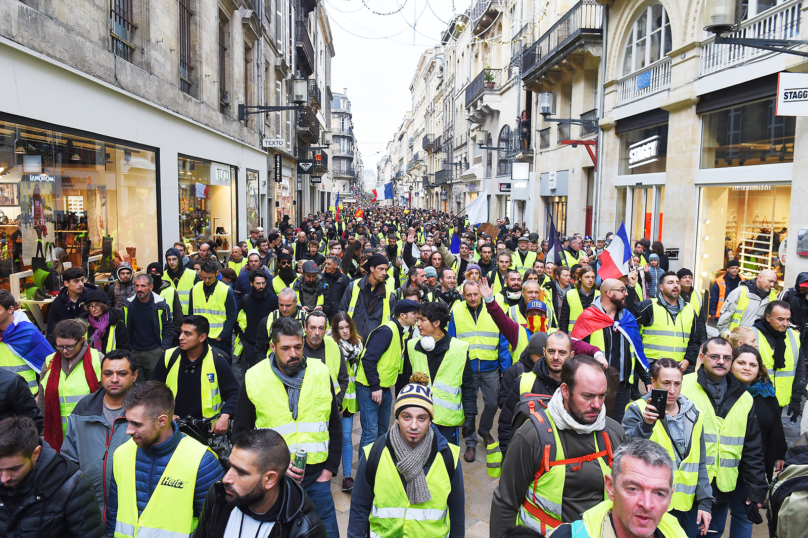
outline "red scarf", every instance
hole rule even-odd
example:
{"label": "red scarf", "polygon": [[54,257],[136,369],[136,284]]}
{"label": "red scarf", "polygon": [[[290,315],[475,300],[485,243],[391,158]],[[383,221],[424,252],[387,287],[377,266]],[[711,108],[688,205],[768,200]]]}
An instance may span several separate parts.
{"label": "red scarf", "polygon": [[[56,351],[50,366],[45,394],[45,418],[43,436],[50,446],[59,453],[64,437],[61,414],[61,409],[59,395],[59,385],[62,368],[62,355],[60,351]],[[82,360],[86,381],[91,393],[96,392],[100,387],[92,362],[92,358],[89,345]]]}

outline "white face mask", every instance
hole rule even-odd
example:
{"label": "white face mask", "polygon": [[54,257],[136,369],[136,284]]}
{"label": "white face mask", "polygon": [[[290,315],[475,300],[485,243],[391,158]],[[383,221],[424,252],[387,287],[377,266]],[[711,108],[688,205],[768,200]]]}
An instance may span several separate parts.
{"label": "white face mask", "polygon": [[506,292],[508,299],[512,300],[516,300],[521,299],[522,295],[521,291],[515,292],[508,291]]}
{"label": "white face mask", "polygon": [[429,352],[435,349],[435,339],[431,336],[423,336],[420,341],[422,347],[425,351]]}

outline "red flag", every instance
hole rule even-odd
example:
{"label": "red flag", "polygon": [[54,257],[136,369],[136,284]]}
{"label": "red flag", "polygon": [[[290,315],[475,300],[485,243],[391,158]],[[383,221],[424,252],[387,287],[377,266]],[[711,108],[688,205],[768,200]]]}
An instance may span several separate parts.
{"label": "red flag", "polygon": [[590,335],[596,331],[604,328],[613,326],[614,320],[609,316],[597,308],[591,307],[587,307],[578,317],[571,333],[570,337],[580,340]]}
{"label": "red flag", "polygon": [[375,189],[372,190],[373,196],[371,202],[376,202],[377,198],[377,190]]}
{"label": "red flag", "polygon": [[363,218],[364,216],[363,210],[360,208],[359,210],[358,208],[355,214],[355,218]]}

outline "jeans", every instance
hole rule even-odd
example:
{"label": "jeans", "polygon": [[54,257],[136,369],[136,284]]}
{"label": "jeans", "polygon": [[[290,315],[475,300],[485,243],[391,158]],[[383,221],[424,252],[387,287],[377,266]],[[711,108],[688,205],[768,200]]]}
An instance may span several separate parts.
{"label": "jeans", "polygon": [[341,418],[342,428],[342,454],[343,474],[345,478],[351,477],[353,449],[352,434],[353,426],[353,415]]}
{"label": "jeans", "polygon": [[357,383],[356,385],[360,414],[360,424],[362,430],[360,440],[360,458],[363,453],[362,448],[373,443],[379,436],[385,434],[388,430],[390,419],[392,403],[392,394],[389,388],[382,389],[382,400],[380,405],[373,401],[371,396],[372,392],[369,387]]}
{"label": "jeans", "polygon": [[725,528],[728,510],[731,512],[731,517],[729,538],[751,538],[752,534],[753,526],[746,513],[744,493],[745,491],[745,483],[740,475],[729,502],[714,502],[712,509],[712,518],[710,528],[710,534],[717,537],[721,537]]}
{"label": "jeans", "polygon": [[145,382],[151,380],[152,375],[158,362],[159,361],[164,359],[164,353],[160,347],[149,350],[131,350],[137,362],[138,366],[138,382]]}
{"label": "jeans", "polygon": [[[700,530],[699,530],[696,522],[698,513],[698,503],[694,500],[692,508],[688,511],[671,510],[670,514],[676,518],[682,528],[685,532],[686,536],[691,537],[695,537],[700,535]],[[714,536],[719,536],[712,533],[710,534]]]}
{"label": "jeans", "polygon": [[333,496],[330,489],[330,482],[320,482],[314,481],[304,487],[304,489],[314,505],[314,510],[324,525],[327,533],[328,538],[339,538],[339,530],[336,517]]}
{"label": "jeans", "polygon": [[[477,391],[482,388],[484,406],[479,425],[479,433],[484,436],[490,434],[493,424],[495,416],[498,410],[497,403],[497,396],[499,388],[500,376],[499,369],[486,372],[475,372],[473,375],[473,390],[476,398]],[[466,430],[471,430],[471,434],[465,437],[465,442],[467,447],[476,447],[478,443],[477,433],[474,427],[474,418],[471,416],[464,426]]]}
{"label": "jeans", "polygon": [[631,394],[631,385],[627,383],[619,383],[618,389],[615,401],[614,415],[613,419],[621,424],[624,416],[627,405],[632,401]]}
{"label": "jeans", "polygon": [[446,439],[448,443],[453,444],[459,446],[459,427],[455,426],[442,426],[437,424],[435,425],[438,430]]}

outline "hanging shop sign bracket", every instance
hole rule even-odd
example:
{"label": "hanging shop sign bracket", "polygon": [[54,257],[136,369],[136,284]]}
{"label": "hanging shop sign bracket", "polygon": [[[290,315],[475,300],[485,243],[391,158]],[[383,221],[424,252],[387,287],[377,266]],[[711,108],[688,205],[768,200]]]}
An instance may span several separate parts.
{"label": "hanging shop sign bracket", "polygon": [[570,140],[566,139],[559,142],[563,145],[570,145],[574,148],[580,145],[584,146],[587,150],[594,165],[596,172],[597,170],[597,164],[598,144],[596,140]]}

